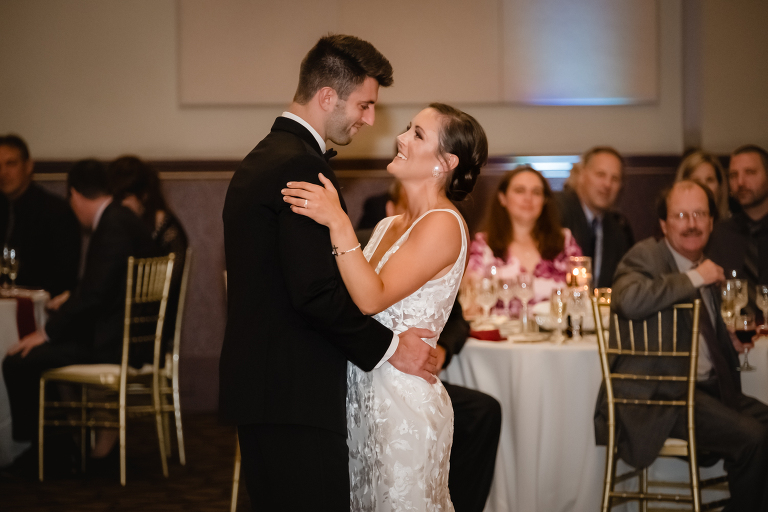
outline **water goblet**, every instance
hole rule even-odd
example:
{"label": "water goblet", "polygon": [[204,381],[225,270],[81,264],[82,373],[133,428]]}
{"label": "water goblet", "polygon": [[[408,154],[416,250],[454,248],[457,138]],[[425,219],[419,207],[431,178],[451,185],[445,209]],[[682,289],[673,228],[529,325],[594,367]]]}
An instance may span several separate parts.
{"label": "water goblet", "polygon": [[768,285],[756,285],[756,305],[762,312],[763,318],[763,322],[761,326],[762,330],[768,329]]}
{"label": "water goblet", "polygon": [[734,302],[734,315],[741,315],[741,309],[747,306],[748,302],[748,281],[743,279],[730,279],[726,282],[729,282],[735,291]]}
{"label": "water goblet", "polygon": [[[756,333],[756,327],[753,313],[748,313],[744,315],[736,315],[734,324],[736,337],[743,343],[752,343],[752,339]],[[744,356],[744,362],[736,369],[742,372],[746,372],[755,371],[757,368],[749,364],[748,358],[749,348],[745,347]]]}
{"label": "water goblet", "polygon": [[498,300],[498,286],[496,276],[485,276],[478,280],[475,292],[476,300],[477,304],[483,308],[484,318],[489,319],[490,317],[490,311],[493,306],[495,306]]}
{"label": "water goblet", "polygon": [[19,268],[19,261],[15,249],[10,249],[9,253],[8,266],[8,275],[11,280],[11,287],[15,289],[15,281],[17,277]]}
{"label": "water goblet", "polygon": [[8,246],[4,246],[3,251],[0,269],[0,273],[2,278],[2,285],[4,288],[7,287],[7,283],[8,275],[10,271],[10,250]]}
{"label": "water goblet", "polygon": [[554,324],[555,332],[552,341],[556,344],[562,344],[565,338],[563,334],[563,325],[565,321],[567,306],[567,289],[563,288],[559,288],[552,290],[550,298],[550,321]]}
{"label": "water goblet", "polygon": [[502,277],[498,279],[498,293],[499,299],[503,302],[505,315],[509,317],[511,314],[510,307],[511,301],[516,297],[516,279],[509,277]]}
{"label": "water goblet", "polygon": [[736,291],[731,282],[726,280],[721,286],[721,305],[720,312],[725,324],[730,330],[734,330],[735,317],[737,313],[736,306]]}
{"label": "water goblet", "polygon": [[534,274],[522,272],[517,277],[516,294],[522,305],[520,316],[522,323],[522,332],[529,332],[528,309],[528,303],[534,296]]}
{"label": "water goblet", "polygon": [[587,312],[588,298],[588,288],[584,287],[574,287],[569,290],[567,308],[571,319],[571,323],[573,330],[573,341],[581,341],[581,328],[583,324],[583,320],[584,316]]}

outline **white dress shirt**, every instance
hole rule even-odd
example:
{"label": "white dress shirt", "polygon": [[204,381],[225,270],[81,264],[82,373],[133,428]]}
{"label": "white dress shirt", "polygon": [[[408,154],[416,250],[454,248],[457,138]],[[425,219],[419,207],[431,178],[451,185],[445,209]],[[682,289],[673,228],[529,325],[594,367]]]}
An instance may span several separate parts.
{"label": "white dress shirt", "polygon": [[[314,137],[318,143],[322,152],[325,153],[326,149],[326,143],[315,129],[303,119],[295,114],[287,111],[282,113],[282,117],[290,119],[300,124],[308,130]],[[394,334],[390,345],[384,356],[374,368],[378,368],[391,358],[399,346],[399,335]]]}

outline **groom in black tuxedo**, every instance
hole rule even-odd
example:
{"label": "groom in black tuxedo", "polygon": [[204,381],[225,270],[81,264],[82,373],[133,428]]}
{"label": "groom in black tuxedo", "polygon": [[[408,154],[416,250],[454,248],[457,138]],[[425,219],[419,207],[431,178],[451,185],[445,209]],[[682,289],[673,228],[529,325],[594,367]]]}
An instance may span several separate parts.
{"label": "groom in black tuxedo", "polygon": [[379,86],[392,85],[392,68],[387,59],[368,43],[352,36],[330,35],[322,38],[302,61],[298,88],[288,111],[276,119],[270,132],[243,161],[230,182],[223,213],[228,289],[228,319],[220,363],[220,410],[225,421],[237,423],[246,485],[255,510],[347,510],[349,506],[348,452],[346,442],[346,366],[348,360],[367,372],[388,361],[399,370],[433,381],[436,371],[437,353],[421,340],[434,334],[424,329],[412,329],[398,336],[358,310],[345,288],[332,253],[354,249],[350,247],[332,248],[327,228],[291,211],[280,192],[290,180],[319,183],[318,174],[323,173],[339,189],[334,173],[328,165],[326,139],[345,146],[363,125],[372,125]]}

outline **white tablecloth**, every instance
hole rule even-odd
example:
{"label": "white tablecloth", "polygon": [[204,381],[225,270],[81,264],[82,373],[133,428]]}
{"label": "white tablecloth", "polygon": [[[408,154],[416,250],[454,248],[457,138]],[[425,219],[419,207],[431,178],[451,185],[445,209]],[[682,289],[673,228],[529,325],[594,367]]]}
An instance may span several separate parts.
{"label": "white tablecloth", "polygon": [[[0,468],[10,465],[16,457],[30,446],[29,442],[21,443],[12,440],[12,421],[10,407],[1,365],[0,366]],[[17,302],[15,298],[0,298],[0,362],[4,358],[9,348],[18,342],[17,313]],[[40,330],[45,324],[46,319],[45,304],[49,297],[47,292],[26,290],[18,290],[19,294],[33,300],[36,327]]]}
{"label": "white tablecloth", "polygon": [[[503,414],[501,436],[492,489],[485,512],[593,512],[599,509],[605,462],[605,448],[595,446],[593,423],[594,406],[601,381],[601,374],[596,342],[593,337],[581,342],[557,346],[547,342],[535,343],[484,342],[472,339],[468,340],[462,352],[440,376],[444,381],[477,389],[493,396],[501,402]],[[768,402],[768,339],[761,339],[750,356],[750,361],[759,371],[743,374],[742,381],[745,393]],[[656,474],[672,472],[685,482],[686,472],[683,461],[665,461],[671,465],[661,465]],[[722,473],[721,465],[706,472]]]}

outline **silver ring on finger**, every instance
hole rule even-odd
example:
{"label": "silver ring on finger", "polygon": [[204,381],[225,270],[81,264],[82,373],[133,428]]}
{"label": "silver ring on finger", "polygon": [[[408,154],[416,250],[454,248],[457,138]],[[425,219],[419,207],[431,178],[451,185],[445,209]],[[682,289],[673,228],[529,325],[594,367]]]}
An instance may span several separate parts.
{"label": "silver ring on finger", "polygon": [[302,206],[306,209],[308,206],[308,199],[305,199],[304,206]]}

